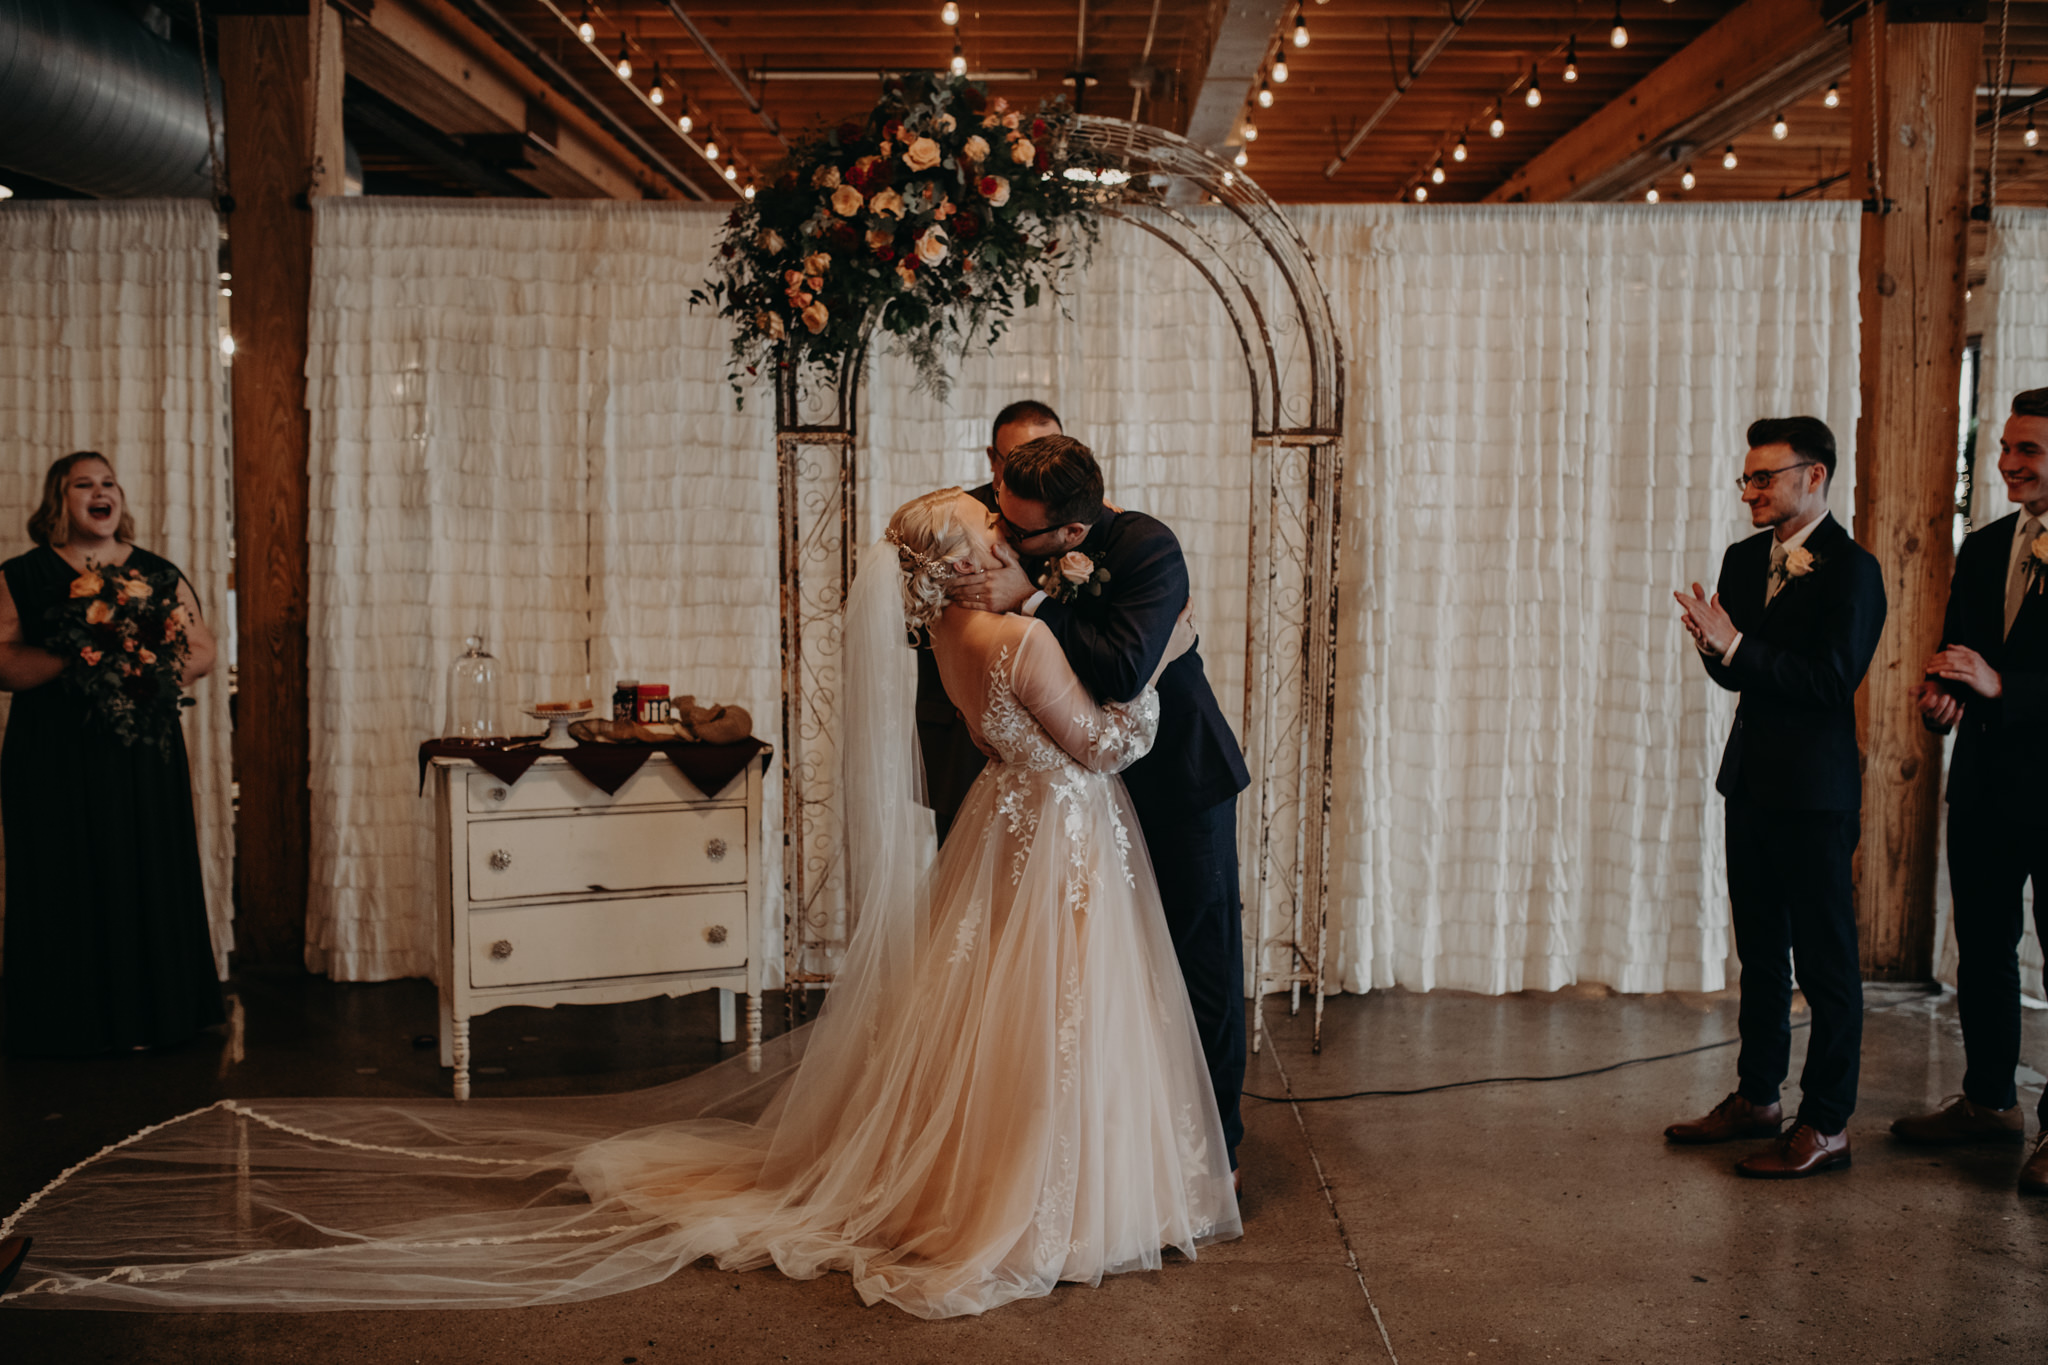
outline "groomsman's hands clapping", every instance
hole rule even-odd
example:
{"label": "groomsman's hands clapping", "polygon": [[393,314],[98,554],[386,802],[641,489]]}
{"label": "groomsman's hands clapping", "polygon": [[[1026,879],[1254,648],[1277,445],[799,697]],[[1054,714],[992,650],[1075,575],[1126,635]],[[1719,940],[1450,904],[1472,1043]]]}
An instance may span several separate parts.
{"label": "groomsman's hands clapping", "polygon": [[1708,595],[1699,582],[1693,582],[1690,592],[1674,592],[1674,597],[1680,607],[1682,623],[1701,651],[1716,657],[1723,656],[1736,638],[1737,632],[1732,620],[1720,604],[1718,594]]}

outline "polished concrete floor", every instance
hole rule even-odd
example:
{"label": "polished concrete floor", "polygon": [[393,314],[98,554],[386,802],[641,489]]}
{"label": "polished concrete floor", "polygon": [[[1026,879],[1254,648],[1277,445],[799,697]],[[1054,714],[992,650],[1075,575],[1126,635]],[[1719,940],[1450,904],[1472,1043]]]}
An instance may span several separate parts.
{"label": "polished concrete floor", "polygon": [[[588,1362],[593,1365],[696,1361],[1379,1362],[2048,1361],[2048,1200],[2016,1197],[2017,1148],[1926,1151],[1890,1144],[1886,1124],[1957,1089],[1961,1068],[1952,997],[1871,991],[1853,1169],[1787,1185],[1739,1181],[1729,1165],[1751,1147],[1669,1149],[1660,1127],[1711,1106],[1731,1085],[1734,996],[1617,997],[1597,990],[1492,998],[1393,991],[1329,1001],[1320,1054],[1311,1050],[1310,1020],[1269,1001],[1269,1044],[1253,1061],[1247,1102],[1245,1238],[1166,1267],[958,1321],[931,1324],[859,1304],[843,1276],[805,1283],[696,1267],[646,1290],[566,1307],[512,1311],[180,1316],[0,1309],[0,1362]],[[234,985],[244,1012],[243,1056],[212,1036],[183,1049],[82,1063],[0,1062],[0,1208],[10,1209],[71,1163],[142,1126],[226,1096],[442,1093],[431,988],[419,981],[353,986],[300,977],[247,977]],[[673,1079],[720,1057],[710,997],[619,1006],[505,1011],[477,1020],[478,1094],[613,1092]],[[1551,1077],[1705,1046],[1705,1050],[1576,1077],[1299,1103],[1285,1099],[1418,1089],[1494,1077]],[[2024,1057],[2048,1066],[2048,1014],[2028,1013]],[[2043,1078],[2028,1071],[2022,1100],[2031,1113]]]}

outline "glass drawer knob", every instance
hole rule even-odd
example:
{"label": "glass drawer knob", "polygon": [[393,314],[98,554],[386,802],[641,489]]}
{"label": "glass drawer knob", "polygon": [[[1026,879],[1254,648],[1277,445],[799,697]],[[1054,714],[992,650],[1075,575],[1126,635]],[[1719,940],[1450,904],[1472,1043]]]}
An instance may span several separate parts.
{"label": "glass drawer knob", "polygon": [[709,926],[704,932],[706,940],[710,943],[715,945],[724,943],[728,937],[728,929],[722,925]]}
{"label": "glass drawer knob", "polygon": [[513,955],[513,945],[510,940],[500,939],[493,943],[490,951],[492,958],[501,960]]}
{"label": "glass drawer knob", "polygon": [[512,856],[510,852],[499,848],[491,853],[488,860],[491,867],[497,870],[506,870],[512,863]]}
{"label": "glass drawer knob", "polygon": [[727,842],[720,838],[713,838],[707,842],[705,851],[711,861],[720,861],[725,857],[728,850]]}
{"label": "glass drawer knob", "polygon": [[507,799],[508,793],[507,789],[503,787],[495,787],[489,791],[490,799],[501,802]]}

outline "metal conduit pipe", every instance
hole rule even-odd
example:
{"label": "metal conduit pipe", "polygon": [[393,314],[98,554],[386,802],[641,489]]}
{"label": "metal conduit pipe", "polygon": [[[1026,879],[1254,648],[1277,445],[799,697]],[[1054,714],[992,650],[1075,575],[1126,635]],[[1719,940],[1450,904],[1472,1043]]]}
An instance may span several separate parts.
{"label": "metal conduit pipe", "polygon": [[[0,167],[98,197],[209,197],[213,190],[198,51],[161,38],[130,9],[112,0],[0,0]],[[216,118],[224,105],[217,75],[213,81]]]}

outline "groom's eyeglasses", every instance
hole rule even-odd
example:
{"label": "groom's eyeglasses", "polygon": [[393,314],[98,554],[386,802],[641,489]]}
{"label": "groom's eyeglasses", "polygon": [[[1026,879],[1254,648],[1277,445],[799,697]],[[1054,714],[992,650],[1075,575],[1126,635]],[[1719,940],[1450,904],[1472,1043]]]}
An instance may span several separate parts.
{"label": "groom's eyeglasses", "polygon": [[1775,476],[1805,468],[1817,463],[1817,461],[1804,461],[1776,469],[1762,470],[1738,476],[1735,482],[1739,492],[1752,488],[1760,492],[1769,490]]}
{"label": "groom's eyeglasses", "polygon": [[1034,529],[1023,528],[998,512],[998,518],[1010,538],[1017,543],[1048,534],[1059,529],[1059,525],[1050,525]]}

